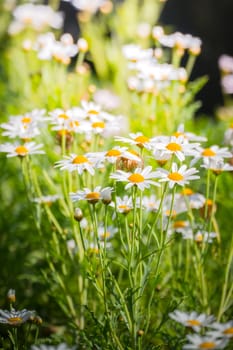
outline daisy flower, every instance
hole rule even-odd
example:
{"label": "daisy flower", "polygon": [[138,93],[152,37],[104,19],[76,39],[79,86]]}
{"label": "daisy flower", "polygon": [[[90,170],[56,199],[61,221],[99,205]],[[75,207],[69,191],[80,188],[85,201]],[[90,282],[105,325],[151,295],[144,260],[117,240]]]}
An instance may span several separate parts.
{"label": "daisy flower", "polygon": [[205,162],[206,163],[201,166],[204,167],[204,168],[212,170],[212,172],[216,175],[218,175],[225,171],[233,171],[233,166],[227,163],[224,163],[223,159],[214,159],[210,158],[205,161]]}
{"label": "daisy flower", "polygon": [[94,165],[91,159],[88,155],[82,155],[70,154],[70,156],[65,156],[64,159],[59,161],[55,163],[55,167],[57,167],[61,169],[62,170],[67,170],[70,172],[77,171],[80,176],[85,170],[89,172],[92,175],[94,175],[95,163]]}
{"label": "daisy flower", "polygon": [[142,191],[145,189],[150,187],[150,185],[159,186],[159,184],[151,179],[153,178],[157,178],[159,176],[159,172],[153,172],[151,166],[148,166],[143,169],[139,168],[136,168],[134,173],[131,173],[120,170],[110,175],[110,178],[114,179],[117,181],[123,182],[127,182],[127,184],[124,189],[128,189],[134,186],[138,188]]}
{"label": "daisy flower", "polygon": [[201,336],[197,334],[192,334],[194,335],[187,335],[187,340],[191,343],[183,345],[183,350],[192,350],[190,349],[196,350],[201,349],[201,350],[205,349],[209,349],[213,350],[218,349],[224,349],[228,342],[228,341],[226,338],[225,340],[221,339],[216,339],[215,337],[209,336]]}
{"label": "daisy flower", "polygon": [[118,228],[117,228],[113,226],[108,226],[105,231],[105,229],[104,225],[100,225],[98,228],[98,235],[100,240],[103,241],[108,240],[114,236],[118,231]]}
{"label": "daisy flower", "polygon": [[208,334],[209,335],[210,335],[217,338],[233,338],[233,322],[232,320],[226,323],[218,323],[216,322],[209,326],[211,328],[213,328],[213,331],[209,331]]}
{"label": "daisy flower", "polygon": [[[128,214],[133,208],[133,206],[132,197],[126,195],[122,198],[120,197],[116,197],[116,210],[120,213],[124,214]],[[115,208],[115,203],[112,202],[110,205],[111,207]]]}
{"label": "daisy flower", "polygon": [[191,162],[191,165],[195,164],[198,160],[202,159],[204,163],[204,164],[208,163],[210,159],[216,159],[231,158],[232,156],[231,151],[230,153],[227,147],[220,148],[219,146],[215,145],[214,145],[207,148],[199,148],[198,153],[195,157]]}
{"label": "daisy flower", "polygon": [[80,190],[75,193],[70,193],[70,198],[71,196],[72,201],[87,200],[89,203],[94,204],[98,202],[99,200],[103,199],[103,197],[105,194],[106,189],[113,191],[113,188],[108,187],[104,188],[101,189],[101,186],[97,186],[93,191],[87,188],[84,188],[84,190]]}
{"label": "daisy flower", "polygon": [[45,204],[50,205],[54,202],[61,198],[61,196],[59,195],[50,195],[46,196],[43,196],[36,198],[33,199],[33,202],[39,204]]}
{"label": "daisy flower", "polygon": [[225,131],[224,136],[224,143],[227,145],[233,146],[233,123],[232,123],[229,128]]}
{"label": "daisy flower", "polygon": [[213,242],[213,238],[216,238],[217,236],[218,235],[214,232],[209,232],[201,230],[199,230],[195,233],[190,229],[191,230],[180,231],[182,234],[183,239],[189,239],[193,240],[197,243],[203,243],[203,242],[207,243],[211,243]]}
{"label": "daisy flower", "polygon": [[19,33],[26,28],[30,27],[38,31],[43,31],[46,27],[50,26],[57,29],[61,28],[63,24],[63,16],[61,12],[55,12],[51,6],[35,4],[27,3],[18,6],[14,9],[13,13],[14,19],[10,25],[8,29],[8,34],[14,35]]}
{"label": "daisy flower", "polygon": [[196,156],[197,154],[197,148],[199,145],[199,143],[189,143],[187,139],[184,138],[184,136],[173,136],[169,137],[164,137],[163,141],[161,142],[156,142],[156,140],[153,144],[153,147],[156,152],[160,151],[160,156],[165,158],[169,156],[175,155],[181,162],[185,160],[185,156]]}
{"label": "daisy flower", "polygon": [[188,183],[191,180],[199,179],[201,177],[197,175],[198,171],[196,168],[193,168],[187,169],[187,165],[182,165],[178,170],[178,166],[176,163],[172,163],[172,167],[170,172],[164,169],[160,169],[159,174],[160,172],[160,182],[168,182],[169,184],[169,188],[173,188],[175,184],[177,184],[181,186],[183,186]]}
{"label": "daisy flower", "polygon": [[94,159],[96,158],[97,163],[101,163],[101,164],[106,160],[110,163],[116,163],[117,160],[122,157],[126,159],[132,160],[134,161],[141,162],[141,159],[137,156],[128,150],[127,147],[123,147],[115,146],[114,148],[110,149],[107,151],[102,152],[88,153],[87,155]]}
{"label": "daisy flower", "polygon": [[185,189],[184,187],[180,194],[180,200],[185,202],[187,207],[187,201],[188,203],[188,207],[190,207],[192,209],[199,209],[203,207],[205,205],[206,199],[202,194],[194,192],[191,188],[186,187]]}
{"label": "daisy flower", "polygon": [[177,129],[177,131],[172,135],[176,137],[182,136],[188,140],[189,141],[203,142],[207,141],[207,138],[200,136],[196,135],[193,133],[189,132],[185,132],[184,129],[184,124],[180,124]]}
{"label": "daisy flower", "polygon": [[214,319],[214,316],[208,316],[204,314],[198,314],[197,312],[193,311],[189,313],[178,310],[173,311],[175,312],[169,313],[169,317],[176,321],[176,322],[180,323],[186,327],[191,327],[194,331],[199,332],[201,329],[201,327],[205,327],[212,323]]}
{"label": "daisy flower", "polygon": [[12,326],[18,326],[26,322],[34,317],[35,313],[34,311],[29,311],[25,309],[17,311],[14,309],[10,310],[12,311],[4,310],[0,310],[0,324],[6,324]]}
{"label": "daisy flower", "polygon": [[2,152],[7,153],[7,157],[13,157],[17,156],[22,157],[32,154],[44,154],[45,152],[40,148],[44,146],[41,144],[37,144],[34,142],[27,142],[29,143],[21,144],[12,144],[8,143],[0,145],[0,152]]}
{"label": "daisy flower", "polygon": [[75,346],[73,347],[68,346],[66,343],[62,343],[58,345],[48,345],[44,344],[38,345],[33,345],[30,350],[75,350],[76,348]]}
{"label": "daisy flower", "polygon": [[144,196],[143,199],[142,204],[143,202],[143,207],[149,212],[154,212],[158,210],[159,207],[159,203],[157,199],[156,201],[156,196],[154,195],[152,195],[148,197],[146,196]]}
{"label": "daisy flower", "polygon": [[141,148],[144,148],[142,147],[148,148],[150,145],[150,139],[142,134],[143,133],[139,132],[137,133],[131,133],[129,134],[130,138],[120,137],[122,136],[116,136],[114,140],[126,143],[133,145],[135,145]]}

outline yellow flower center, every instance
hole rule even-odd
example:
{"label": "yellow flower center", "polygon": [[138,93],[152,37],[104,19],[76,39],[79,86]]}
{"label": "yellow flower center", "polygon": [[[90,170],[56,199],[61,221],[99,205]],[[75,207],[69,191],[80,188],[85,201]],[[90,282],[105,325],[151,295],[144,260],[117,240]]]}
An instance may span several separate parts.
{"label": "yellow flower center", "polygon": [[165,213],[166,217],[167,216],[175,217],[177,213],[176,212],[175,210],[169,211],[171,210],[166,210]]}
{"label": "yellow flower center", "polygon": [[73,164],[78,164],[87,163],[88,161],[88,159],[84,156],[76,156],[72,161]]}
{"label": "yellow flower center", "polygon": [[69,124],[71,128],[79,126],[81,124],[77,121],[71,121]]}
{"label": "yellow flower center", "polygon": [[105,127],[105,123],[103,122],[94,122],[92,125],[93,128],[100,128],[104,129]]}
{"label": "yellow flower center", "polygon": [[184,133],[178,131],[174,133],[173,132],[173,136],[177,137],[177,138],[181,136],[183,136],[185,138],[186,137]]}
{"label": "yellow flower center", "polygon": [[188,320],[187,323],[188,326],[200,326],[201,324],[201,322],[197,320],[193,319],[194,320]]}
{"label": "yellow flower center", "polygon": [[181,145],[180,145],[176,143],[172,142],[170,143],[165,147],[170,151],[174,152],[178,151],[181,151],[182,149]]}
{"label": "yellow flower center", "polygon": [[116,157],[121,155],[121,152],[119,150],[111,149],[113,150],[109,150],[106,154],[106,156],[112,157]]}
{"label": "yellow flower center", "polygon": [[211,148],[207,148],[202,151],[202,156],[207,157],[211,157],[216,155],[216,154]]}
{"label": "yellow flower center", "polygon": [[[175,221],[173,226],[175,227],[173,228],[181,228],[186,227],[186,222],[181,220],[179,221]],[[196,321],[194,320],[192,320],[190,321],[189,319],[188,323],[192,321]]]}
{"label": "yellow flower center", "polygon": [[133,140],[138,143],[143,144],[149,141],[149,138],[145,136],[141,135],[137,137]]}
{"label": "yellow flower center", "polygon": [[233,327],[231,327],[223,331],[224,334],[229,335],[233,335]]}
{"label": "yellow flower center", "polygon": [[29,117],[23,117],[21,120],[22,123],[26,124],[31,123],[32,119]]}
{"label": "yellow flower center", "polygon": [[141,174],[135,173],[131,175],[128,177],[128,179],[129,181],[135,183],[140,183],[144,181],[145,179]]}
{"label": "yellow flower center", "polygon": [[203,235],[200,233],[198,233],[195,238],[195,241],[199,243],[201,243],[203,240]]}
{"label": "yellow flower center", "polygon": [[15,152],[20,156],[24,156],[24,155],[28,154],[29,151],[28,150],[25,146],[19,146],[15,148]]}
{"label": "yellow flower center", "polygon": [[86,199],[91,200],[98,200],[100,197],[100,193],[98,192],[91,192],[86,195]]}
{"label": "yellow flower center", "polygon": [[189,196],[193,194],[194,192],[193,193],[192,189],[188,188],[184,188],[181,193],[183,195]]}
{"label": "yellow flower center", "polygon": [[101,238],[103,239],[107,238],[106,239],[110,237],[111,233],[110,235],[110,232],[106,232],[102,234],[101,233]]}
{"label": "yellow flower center", "polygon": [[233,123],[231,123],[230,126],[230,128],[233,128]]}
{"label": "yellow flower center", "polygon": [[132,149],[128,150],[128,152],[134,155],[139,157],[138,151],[137,153],[135,150],[130,150]]}
{"label": "yellow flower center", "polygon": [[177,172],[172,172],[174,173],[170,173],[168,176],[169,179],[173,181],[182,181],[184,178],[182,174],[181,176],[181,174]]}
{"label": "yellow flower center", "polygon": [[9,319],[8,317],[8,322],[11,324],[18,324],[22,322],[22,318],[20,317],[10,317]]}
{"label": "yellow flower center", "polygon": [[206,203],[208,206],[212,206],[213,205],[213,201],[211,199],[207,199],[206,202]]}
{"label": "yellow flower center", "polygon": [[88,114],[97,115],[99,114],[99,111],[92,109],[87,112]]}
{"label": "yellow flower center", "polygon": [[201,348],[199,349],[214,349],[216,347],[216,343],[209,341],[211,342],[205,342],[201,343],[199,347]]}
{"label": "yellow flower center", "polygon": [[68,117],[67,115],[63,113],[61,114],[57,117],[65,120],[69,119],[69,115]]}
{"label": "yellow flower center", "polygon": [[119,205],[118,208],[121,209],[126,210],[126,211],[131,209],[126,205]]}

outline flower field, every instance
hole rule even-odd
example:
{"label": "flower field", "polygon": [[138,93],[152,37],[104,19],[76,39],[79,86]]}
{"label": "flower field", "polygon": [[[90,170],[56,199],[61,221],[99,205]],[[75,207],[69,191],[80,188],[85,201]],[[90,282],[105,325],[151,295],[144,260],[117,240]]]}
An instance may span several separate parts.
{"label": "flower field", "polygon": [[0,64],[0,184],[1,194],[0,219],[0,350],[148,350],[233,349],[233,231],[232,227],[233,199],[233,103],[232,96],[233,58],[225,55],[218,58],[224,102],[213,117],[195,116],[201,104],[195,97],[209,78],[201,77],[193,81],[190,77],[202,49],[202,39],[159,26],[157,22],[165,2],[161,0],[128,0],[116,2],[106,0],[80,1],[68,1],[79,21],[81,35],[77,40],[69,33],[63,33],[64,14],[58,10],[60,1],[49,1],[48,6],[39,2],[6,1],[0,4],[1,19],[0,32],[1,57]]}

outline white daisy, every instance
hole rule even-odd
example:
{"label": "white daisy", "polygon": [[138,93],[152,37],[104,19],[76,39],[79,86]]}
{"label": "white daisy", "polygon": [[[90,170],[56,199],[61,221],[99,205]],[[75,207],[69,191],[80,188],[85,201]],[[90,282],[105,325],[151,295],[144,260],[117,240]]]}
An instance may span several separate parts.
{"label": "white daisy", "polygon": [[205,137],[200,136],[196,135],[193,133],[184,131],[184,124],[180,124],[177,129],[177,131],[172,135],[176,137],[182,136],[188,140],[189,141],[203,142],[207,141],[207,138]]}
{"label": "white daisy", "polygon": [[129,134],[130,138],[120,137],[122,136],[116,136],[114,140],[126,143],[133,145],[137,145],[138,147],[143,148],[143,147],[148,148],[150,145],[150,139],[146,136],[145,136],[140,132],[136,133],[131,133]]}
{"label": "white daisy", "polygon": [[233,146],[233,123],[232,123],[229,128],[225,131],[224,136],[224,142],[226,145]]}
{"label": "white daisy", "polygon": [[213,328],[213,331],[209,331],[208,334],[209,335],[210,335],[217,338],[233,338],[233,322],[232,320],[225,323],[219,323],[215,322],[208,327]]}
{"label": "white daisy", "polygon": [[200,159],[202,159],[204,163],[204,164],[208,163],[210,159],[216,159],[231,158],[232,156],[231,151],[230,153],[227,147],[220,148],[219,146],[215,145],[214,145],[207,148],[201,148],[201,146],[198,150],[198,154],[195,157],[191,162],[191,165],[193,165]]}
{"label": "white daisy", "polygon": [[191,327],[194,331],[199,332],[201,329],[201,327],[205,327],[212,323],[214,319],[214,316],[209,316],[205,314],[198,314],[197,312],[193,311],[189,313],[178,310],[173,311],[175,312],[169,313],[169,317],[176,321],[176,322],[180,323],[186,327]]}
{"label": "white daisy", "polygon": [[34,142],[27,142],[29,143],[21,144],[12,144],[8,143],[0,145],[0,152],[2,152],[7,153],[7,157],[13,157],[17,156],[22,157],[33,154],[44,154],[45,152],[40,148],[44,146],[41,144],[37,144]]}
{"label": "white daisy", "polygon": [[65,156],[64,159],[59,161],[55,163],[55,167],[57,167],[61,169],[62,170],[67,170],[70,172],[77,171],[80,176],[85,170],[89,172],[93,176],[95,172],[95,163],[94,165],[91,159],[88,155],[82,155],[70,154],[70,156]]}
{"label": "white daisy", "polygon": [[209,349],[213,350],[218,349],[224,349],[228,342],[228,341],[226,338],[225,340],[221,339],[216,339],[215,337],[209,336],[201,336],[197,334],[192,334],[194,335],[187,335],[187,340],[191,343],[183,345],[183,350],[192,350],[190,349],[196,350],[201,349],[201,350],[205,349]]}
{"label": "white daisy", "polygon": [[191,188],[186,187],[185,189],[184,187],[180,194],[180,201],[187,203],[188,200],[188,207],[190,207],[192,209],[198,209],[202,208],[205,204],[206,203],[206,199],[202,194],[194,192]]}
{"label": "white daisy", "polygon": [[22,324],[32,319],[35,315],[35,311],[29,311],[25,309],[21,310],[17,310],[13,309],[11,311],[5,310],[0,310],[0,324],[6,324],[12,326],[17,326]]}
{"label": "white daisy", "polygon": [[158,200],[157,200],[155,195],[151,195],[148,197],[149,196],[144,196],[143,199],[142,204],[143,202],[143,207],[149,212],[153,212],[157,211],[159,207],[159,203]]}
{"label": "white daisy", "polygon": [[120,158],[128,159],[131,160],[139,162],[141,162],[141,158],[140,158],[134,154],[132,152],[128,151],[127,147],[123,147],[115,146],[114,148],[110,149],[107,151],[101,152],[89,153],[86,155],[93,159],[96,159],[97,163],[101,163],[101,164],[106,160],[110,163],[116,163],[116,161]]}
{"label": "white daisy", "polygon": [[185,160],[185,156],[197,156],[197,149],[199,145],[199,143],[189,143],[187,139],[183,136],[177,136],[179,137],[172,136],[170,137],[164,137],[163,141],[157,142],[153,142],[153,146],[154,150],[158,153],[160,150],[160,155],[161,157],[165,157],[175,155],[181,162]]}
{"label": "white daisy", "polygon": [[128,189],[134,186],[136,186],[142,191],[145,189],[150,187],[150,185],[159,186],[159,184],[151,179],[153,178],[157,178],[160,174],[157,172],[153,172],[151,166],[148,166],[143,169],[139,168],[136,168],[134,173],[131,173],[120,170],[110,175],[110,178],[114,179],[117,181],[123,182],[127,182],[127,184],[124,189]]}
{"label": "white daisy", "polygon": [[46,195],[48,196],[43,196],[36,198],[33,199],[33,202],[40,204],[45,204],[50,205],[54,202],[61,198],[61,196],[59,195]]}
{"label": "white daisy", "polygon": [[[124,214],[128,214],[133,208],[133,206],[132,197],[126,195],[122,198],[117,196],[116,199],[116,210],[120,213]],[[115,203],[112,202],[110,205],[111,207],[115,208]]]}
{"label": "white daisy", "polygon": [[106,189],[111,189],[112,192],[113,190],[113,189],[108,187],[104,188],[101,189],[101,186],[97,186],[93,191],[87,188],[84,188],[84,190],[80,190],[75,193],[70,193],[70,198],[71,196],[72,201],[86,200],[92,204],[94,204],[101,200],[103,196],[105,193]]}
{"label": "white daisy", "polygon": [[210,158],[205,161],[205,162],[206,163],[201,166],[204,167],[204,168],[212,170],[213,173],[217,175],[218,175],[225,171],[233,171],[233,166],[227,163],[226,162],[225,164],[223,159],[214,159]]}
{"label": "white daisy", "polygon": [[201,177],[197,175],[198,171],[196,168],[193,168],[187,169],[187,165],[182,165],[178,170],[178,166],[176,163],[172,163],[172,167],[170,172],[164,169],[160,169],[160,182],[168,182],[169,184],[169,188],[173,188],[175,184],[177,184],[181,186],[183,186],[188,183],[191,180],[199,179]]}
{"label": "white daisy", "polygon": [[64,343],[62,343],[58,345],[48,345],[44,344],[38,345],[33,345],[31,348],[31,350],[74,350],[78,348],[76,346],[72,347],[71,347]]}

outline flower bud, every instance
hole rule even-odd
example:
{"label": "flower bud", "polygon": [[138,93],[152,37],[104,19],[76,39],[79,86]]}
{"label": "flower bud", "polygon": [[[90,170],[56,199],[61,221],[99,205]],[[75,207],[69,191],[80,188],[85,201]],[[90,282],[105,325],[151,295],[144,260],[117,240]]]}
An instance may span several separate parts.
{"label": "flower bud", "polygon": [[79,222],[83,219],[83,214],[81,209],[79,208],[75,208],[74,215],[74,219]]}
{"label": "flower bud", "polygon": [[9,289],[8,293],[7,294],[7,298],[10,303],[15,303],[16,300],[15,291],[14,289]]}
{"label": "flower bud", "polygon": [[79,38],[77,42],[77,45],[80,52],[86,53],[88,50],[88,41],[87,43],[86,39],[82,38]]}

